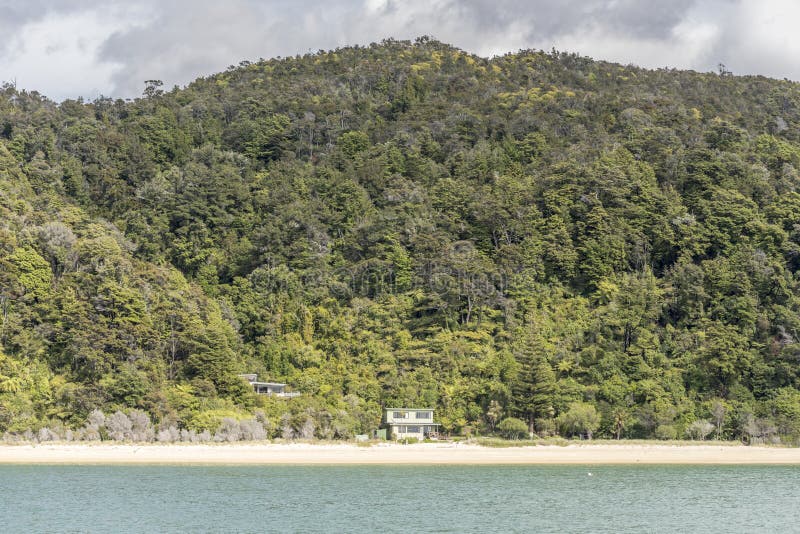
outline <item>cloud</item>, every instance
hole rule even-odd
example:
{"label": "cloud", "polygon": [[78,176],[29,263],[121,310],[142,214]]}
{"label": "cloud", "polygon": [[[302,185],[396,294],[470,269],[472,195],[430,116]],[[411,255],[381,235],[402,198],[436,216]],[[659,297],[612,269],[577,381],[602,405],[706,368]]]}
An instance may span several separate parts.
{"label": "cloud", "polygon": [[531,48],[568,50],[602,59],[653,67],[669,66],[712,71],[720,61],[737,73],[755,73],[800,79],[800,67],[794,59],[800,52],[800,41],[792,25],[800,16],[800,5],[792,0],[539,0],[230,0],[223,2],[208,0],[74,0],[67,2],[56,0],[0,1],[0,33],[6,37],[0,44],[0,80],[16,79],[25,88],[36,89],[56,99],[102,94],[129,98],[141,94],[145,79],[163,79],[166,85],[185,84],[199,76],[212,74],[240,61],[295,54],[353,44],[367,44],[388,37],[407,39],[426,34],[484,56]]}
{"label": "cloud", "polygon": [[774,77],[800,80],[800,64],[796,61],[800,54],[800,35],[797,31],[797,22],[800,18],[800,2],[780,0],[768,0],[752,1],[742,0],[734,3],[730,2],[717,12],[719,23],[719,37],[709,51],[708,61],[722,62],[736,74],[756,73]]}
{"label": "cloud", "polygon": [[87,11],[78,13],[57,14],[52,12],[41,18],[26,24],[9,39],[4,42],[4,54],[0,63],[0,71],[4,80],[16,82],[21,86],[56,97],[84,95],[88,97],[98,96],[111,87],[113,73],[120,65],[110,62],[99,61],[94,52],[107,39],[109,27],[114,27],[116,20],[105,20],[100,13]]}

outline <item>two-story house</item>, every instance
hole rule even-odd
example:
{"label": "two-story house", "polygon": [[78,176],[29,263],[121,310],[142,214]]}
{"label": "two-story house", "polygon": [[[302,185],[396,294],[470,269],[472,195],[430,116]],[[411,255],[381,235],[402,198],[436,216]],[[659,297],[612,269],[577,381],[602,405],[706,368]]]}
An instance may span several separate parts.
{"label": "two-story house", "polygon": [[383,425],[387,430],[390,437],[394,439],[416,438],[422,440],[428,437],[433,437],[438,435],[438,430],[439,424],[434,422],[433,413],[433,409],[427,408],[416,409],[400,408],[385,409]]}

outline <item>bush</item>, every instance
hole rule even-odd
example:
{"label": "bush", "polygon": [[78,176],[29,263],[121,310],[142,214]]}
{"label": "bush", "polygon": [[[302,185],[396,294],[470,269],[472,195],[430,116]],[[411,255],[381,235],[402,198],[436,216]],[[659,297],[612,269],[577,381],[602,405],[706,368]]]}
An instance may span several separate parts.
{"label": "bush", "polygon": [[172,443],[176,442],[181,441],[181,433],[174,425],[168,426],[170,427],[160,429],[156,437],[157,441],[164,443]]}
{"label": "bush", "polygon": [[508,439],[520,439],[528,434],[528,427],[525,422],[517,418],[509,417],[501,421],[497,427],[498,430],[502,436]]}
{"label": "bush", "polygon": [[261,410],[256,410],[254,413],[254,420],[261,424],[266,434],[265,439],[270,437],[274,429],[272,422],[268,418],[266,414]]}
{"label": "bush", "polygon": [[686,433],[689,438],[693,440],[705,440],[706,438],[715,428],[713,424],[706,420],[698,420],[691,423],[686,429]]}
{"label": "bush", "polygon": [[541,436],[546,437],[555,436],[557,432],[556,423],[555,419],[549,418],[539,418],[534,420],[534,427],[537,434]]}
{"label": "bush", "polygon": [[289,414],[284,414],[281,418],[281,437],[286,440],[291,440],[295,437],[295,433],[294,428],[291,423],[291,418]]}
{"label": "bush", "polygon": [[298,430],[298,437],[301,439],[309,440],[313,439],[315,434],[316,424],[314,420],[311,415],[307,415],[305,419],[302,424]]}
{"label": "bush", "polygon": [[155,436],[155,432],[151,422],[149,416],[146,412],[139,410],[133,410],[127,415],[131,423],[131,430],[129,435],[129,439],[136,442],[149,442],[153,440]]}
{"label": "bush", "polygon": [[584,402],[573,402],[569,407],[568,411],[559,415],[557,419],[557,422],[563,433],[567,435],[580,435],[585,434],[588,439],[592,439],[593,433],[599,427],[600,421],[600,415],[592,404]]}
{"label": "bush", "polygon": [[249,420],[244,420],[239,422],[241,439],[248,441],[259,441],[267,438],[267,433],[262,423],[254,419]]}
{"label": "bush", "polygon": [[186,427],[199,432],[206,430],[213,432],[217,431],[221,426],[225,418],[237,419],[240,415],[239,412],[229,409],[210,409],[197,412],[193,412],[185,421]]}
{"label": "bush", "polygon": [[83,428],[78,430],[73,437],[71,431],[65,439],[70,440],[74,438],[90,441],[106,438],[118,441],[152,442],[155,437],[155,431],[147,413],[140,410],[133,410],[128,414],[118,411],[107,418],[101,410],[94,410],[89,416]]}
{"label": "bush", "polygon": [[106,420],[105,426],[110,439],[117,441],[123,441],[130,438],[131,432],[133,425],[127,415],[120,411],[117,411]]}
{"label": "bush", "polygon": [[662,440],[673,440],[677,438],[677,431],[675,427],[671,425],[665,425],[663,424],[658,426],[655,430],[655,438]]}
{"label": "bush", "polygon": [[214,435],[214,441],[225,441],[230,442],[239,441],[242,439],[239,421],[229,417],[225,417]]}
{"label": "bush", "polygon": [[743,432],[748,438],[748,443],[752,445],[759,444],[777,443],[781,440],[777,435],[777,430],[774,424],[769,419],[756,419],[750,414],[746,414],[742,427]]}
{"label": "bush", "polygon": [[101,440],[103,437],[103,431],[105,426],[106,418],[103,412],[98,409],[94,409],[89,415],[84,427],[80,433],[80,438],[83,440],[90,441]]}
{"label": "bush", "polygon": [[44,427],[39,430],[37,434],[37,439],[39,442],[56,441],[60,439],[58,435],[50,429],[48,427]]}

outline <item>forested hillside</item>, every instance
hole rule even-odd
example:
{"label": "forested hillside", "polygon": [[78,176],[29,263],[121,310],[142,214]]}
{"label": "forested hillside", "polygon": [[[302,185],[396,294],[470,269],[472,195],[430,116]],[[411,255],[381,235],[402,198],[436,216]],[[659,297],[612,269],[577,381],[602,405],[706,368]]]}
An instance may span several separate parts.
{"label": "forested hillside", "polygon": [[[83,427],[93,409],[146,412],[160,426],[213,431],[223,418],[259,417],[272,435],[345,438],[377,428],[382,406],[434,407],[446,433],[489,433],[506,417],[521,418],[539,435],[672,439],[711,436],[733,439],[797,441],[800,434],[800,87],[797,83],[728,74],[639,69],[562,53],[522,52],[486,60],[424,38],[248,63],[170,91],[151,80],[140,99],[51,102],[41,95],[3,86],[0,103],[0,433]],[[255,396],[237,373],[258,373],[261,379],[286,382],[302,396],[290,400]]]}

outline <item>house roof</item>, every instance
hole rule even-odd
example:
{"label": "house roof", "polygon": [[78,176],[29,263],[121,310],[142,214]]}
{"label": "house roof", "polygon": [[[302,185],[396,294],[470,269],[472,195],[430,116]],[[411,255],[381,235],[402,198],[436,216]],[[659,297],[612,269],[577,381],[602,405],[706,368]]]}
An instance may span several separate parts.
{"label": "house roof", "polygon": [[286,386],[285,383],[261,382],[257,380],[258,375],[254,373],[249,373],[245,374],[239,374],[238,376],[247,380],[251,385],[268,386]]}

